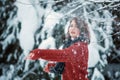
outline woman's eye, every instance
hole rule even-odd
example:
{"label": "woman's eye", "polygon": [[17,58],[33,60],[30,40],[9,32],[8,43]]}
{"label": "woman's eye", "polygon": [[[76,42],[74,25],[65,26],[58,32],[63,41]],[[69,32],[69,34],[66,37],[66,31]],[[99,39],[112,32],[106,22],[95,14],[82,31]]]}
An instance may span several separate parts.
{"label": "woman's eye", "polygon": [[70,27],[73,27],[73,25],[70,25]]}

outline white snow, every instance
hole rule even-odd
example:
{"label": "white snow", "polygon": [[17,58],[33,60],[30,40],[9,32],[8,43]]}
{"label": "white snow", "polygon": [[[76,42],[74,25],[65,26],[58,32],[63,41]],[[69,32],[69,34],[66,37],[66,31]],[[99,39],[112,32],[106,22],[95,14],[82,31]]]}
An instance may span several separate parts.
{"label": "white snow", "polygon": [[46,13],[45,20],[44,27],[41,32],[41,34],[42,36],[40,37],[44,38],[45,37],[44,33],[47,32],[48,33],[47,37],[51,36],[53,33],[53,29],[57,23],[59,23],[60,18],[61,20],[62,14],[55,12],[52,10],[48,8],[47,10],[46,8],[46,12],[45,15]]}
{"label": "white snow", "polygon": [[43,49],[55,49],[56,48],[55,43],[55,39],[51,36],[41,42],[38,48]]}
{"label": "white snow", "polygon": [[[43,9],[39,7],[39,11],[40,12],[36,11],[38,8],[37,6],[31,5],[25,5],[18,3],[15,4],[18,6],[18,15],[17,15],[19,20],[20,20],[22,24],[21,25],[21,30],[19,35],[20,45],[22,48],[24,52],[24,56],[25,55],[27,56],[29,52],[30,51],[32,50],[35,43],[34,40],[34,34],[35,32],[39,27],[41,23],[41,19],[40,19],[44,13]],[[25,67],[25,71],[29,70],[28,69],[29,61],[26,61]],[[30,0],[19,0],[24,3],[29,3],[31,4]]]}
{"label": "white snow", "polygon": [[[81,7],[86,6],[89,2],[82,0],[80,1],[81,5],[79,5],[75,8],[71,10],[66,11],[66,14],[63,14],[58,12],[54,12],[51,7],[52,7],[54,1],[53,0],[49,0],[53,3],[48,4],[47,8],[45,9],[44,9],[38,5],[34,4],[39,2],[39,0],[16,0],[27,4],[32,4],[30,5],[26,5],[16,2],[16,4],[18,8],[17,21],[18,19],[21,23],[21,29],[20,34],[16,37],[18,37],[20,41],[20,45],[22,48],[24,52],[23,52],[25,56],[32,50],[35,43],[34,39],[34,35],[36,31],[40,26],[41,25],[43,25],[43,27],[40,33],[41,39],[42,37],[42,42],[40,43],[38,48],[43,49],[56,49],[55,39],[52,36],[53,32],[53,28],[54,30],[56,24],[59,24],[60,19],[67,15],[72,15],[71,13],[75,12],[78,8],[83,8]],[[110,13],[106,10],[103,11],[103,15],[105,15],[101,17],[97,11],[92,11],[94,17],[92,17],[91,18],[90,13],[88,13],[85,7],[84,8],[83,15],[85,18],[88,24],[90,32],[90,44],[88,45],[89,53],[89,58],[88,65],[89,67],[93,67],[99,62],[108,64],[107,63],[105,59],[105,62],[101,61],[99,51],[103,52],[107,51],[110,47],[111,46],[113,46],[112,40],[111,36],[109,36],[112,32],[113,30],[111,26],[111,22],[113,19],[113,18]],[[12,34],[11,33],[2,44],[4,44],[3,48],[4,50],[9,42],[10,44],[12,40],[15,36]],[[11,78],[14,70],[14,66],[12,65],[11,64],[9,72],[5,73],[10,75],[7,76],[9,78]],[[101,28],[99,28],[98,23],[100,22],[104,22],[106,30],[104,30]],[[118,0],[88,0],[91,1],[97,2],[110,1],[120,1]],[[28,64],[29,66],[29,61],[26,60],[25,66],[25,70],[23,71],[27,71],[29,69]],[[102,78],[102,74],[96,69],[94,70],[97,71],[93,74],[97,74],[94,76],[101,76]],[[66,34],[68,30],[68,26],[70,22],[68,21],[66,25],[65,26],[65,34]],[[102,36],[104,40],[104,46],[101,45],[100,42],[103,39],[99,39],[99,36]],[[40,64],[43,68],[44,66],[46,61],[44,61],[40,60]],[[4,75],[0,77],[0,80],[6,80],[6,75]],[[42,22],[41,18],[44,16],[45,16],[44,25],[40,22]],[[45,31],[48,34],[46,39],[44,41],[45,35]],[[90,24],[88,20],[89,19],[91,19],[92,20]],[[73,50],[73,53],[76,54],[76,51]],[[11,23],[10,25],[16,22],[10,22]],[[100,32],[100,34],[99,34],[95,32]],[[116,50],[116,52],[120,53],[120,52]],[[100,8],[102,7],[98,5],[97,7],[101,7]],[[19,78],[16,78],[16,80],[18,79],[19,80]],[[21,57],[21,61],[22,63],[22,59]],[[46,2],[48,1],[46,0],[45,0]],[[11,57],[10,54],[9,57]],[[73,15],[75,15],[74,13]],[[104,80],[103,78],[102,80]]]}
{"label": "white snow", "polygon": [[73,54],[77,54],[76,50],[72,49]]}
{"label": "white snow", "polygon": [[[39,8],[39,13],[42,15],[38,15],[36,10],[34,6],[32,5],[25,5],[18,3],[15,4],[18,6],[18,17],[21,22],[22,22],[20,36],[19,35],[20,41],[21,47],[22,47],[24,51],[29,51],[33,49],[34,43],[34,34],[36,30],[37,30],[41,23],[41,19],[40,19],[44,13],[42,8]],[[30,4],[32,3],[28,0],[20,0],[21,2],[26,3],[30,3]]]}

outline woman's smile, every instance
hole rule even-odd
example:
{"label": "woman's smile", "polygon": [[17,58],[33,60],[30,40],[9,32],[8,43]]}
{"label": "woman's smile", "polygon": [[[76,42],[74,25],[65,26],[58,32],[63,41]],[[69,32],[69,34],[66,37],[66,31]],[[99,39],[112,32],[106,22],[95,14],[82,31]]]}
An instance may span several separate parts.
{"label": "woman's smile", "polygon": [[75,31],[71,31],[71,34],[75,34]]}

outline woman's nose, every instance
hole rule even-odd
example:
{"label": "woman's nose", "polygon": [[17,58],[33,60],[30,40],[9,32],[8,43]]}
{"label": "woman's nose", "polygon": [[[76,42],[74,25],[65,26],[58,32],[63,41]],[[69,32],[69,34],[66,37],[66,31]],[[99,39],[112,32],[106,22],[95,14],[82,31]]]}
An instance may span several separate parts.
{"label": "woman's nose", "polygon": [[70,29],[74,30],[76,28],[74,26]]}

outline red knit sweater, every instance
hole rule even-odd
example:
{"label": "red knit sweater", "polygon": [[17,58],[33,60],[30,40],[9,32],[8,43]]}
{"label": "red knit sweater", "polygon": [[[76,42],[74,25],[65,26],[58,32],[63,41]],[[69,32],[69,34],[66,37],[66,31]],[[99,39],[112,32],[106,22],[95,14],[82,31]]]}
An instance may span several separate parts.
{"label": "red knit sweater", "polygon": [[87,43],[80,42],[76,42],[78,43],[75,43],[69,47],[61,50],[55,49],[56,50],[52,49],[47,49],[49,50],[43,49],[36,49],[32,51],[31,52],[27,58],[30,59],[35,60],[40,58],[43,59],[51,61],[64,62],[65,62],[65,67],[64,71],[62,75],[62,80],[88,80],[87,76],[88,72],[87,74],[88,62],[88,48]]}

